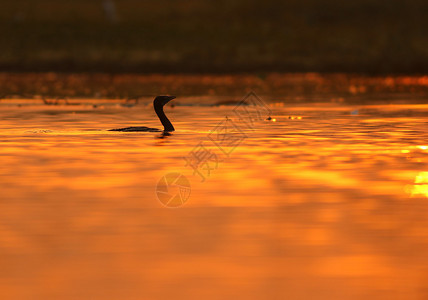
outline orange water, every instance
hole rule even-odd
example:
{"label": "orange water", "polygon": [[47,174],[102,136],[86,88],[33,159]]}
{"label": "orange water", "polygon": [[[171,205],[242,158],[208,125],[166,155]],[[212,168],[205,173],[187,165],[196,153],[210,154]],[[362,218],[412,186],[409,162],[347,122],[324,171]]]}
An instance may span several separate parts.
{"label": "orange water", "polygon": [[[2,299],[359,299],[428,299],[428,105],[389,105],[355,106],[331,104],[271,105],[275,121],[258,121],[227,157],[208,139],[209,132],[227,116],[233,121],[233,106],[178,106],[165,109],[177,130],[170,136],[161,137],[158,133],[123,133],[105,131],[111,128],[140,125],[161,128],[149,104],[128,108],[111,101],[97,104],[90,100],[83,100],[76,106],[50,106],[10,103],[0,106],[0,295]],[[191,183],[191,195],[181,208],[167,208],[157,198],[156,187],[162,176],[172,172],[183,174]],[[201,140],[219,160],[204,180],[186,164],[185,159]]]}

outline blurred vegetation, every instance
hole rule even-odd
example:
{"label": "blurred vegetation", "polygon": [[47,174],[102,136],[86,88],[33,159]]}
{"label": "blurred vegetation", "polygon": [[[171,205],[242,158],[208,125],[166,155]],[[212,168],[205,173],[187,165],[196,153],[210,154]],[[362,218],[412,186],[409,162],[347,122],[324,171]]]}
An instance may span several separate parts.
{"label": "blurred vegetation", "polygon": [[137,99],[143,97],[147,97],[151,100],[153,96],[161,94],[170,94],[179,96],[176,102],[181,102],[183,97],[193,97],[197,104],[205,98],[225,97],[229,100],[237,100],[252,91],[264,97],[285,102],[319,102],[356,103],[426,103],[428,91],[428,76],[411,75],[391,76],[375,76],[348,74],[292,73],[269,73],[262,76],[251,74],[143,74],[61,73],[46,72],[32,73],[0,73],[0,103],[4,103],[11,99],[25,99],[62,98],[121,99]]}
{"label": "blurred vegetation", "polygon": [[423,73],[428,69],[428,2],[424,0],[362,0],[354,1],[332,0],[264,0],[159,0],[155,1],[125,0],[115,1],[117,20],[107,18],[103,6],[103,1],[65,0],[16,0],[0,2],[0,71],[51,71],[144,72],[191,72],[300,71],[390,73],[394,72]]}

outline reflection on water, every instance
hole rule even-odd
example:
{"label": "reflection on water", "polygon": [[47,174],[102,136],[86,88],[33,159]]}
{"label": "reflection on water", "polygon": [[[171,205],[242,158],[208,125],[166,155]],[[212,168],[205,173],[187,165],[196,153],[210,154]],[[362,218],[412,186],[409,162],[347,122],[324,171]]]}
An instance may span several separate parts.
{"label": "reflection on water", "polygon": [[[47,107],[39,105],[0,106],[0,254],[0,292],[3,299],[152,299],[156,298],[227,299],[234,297],[246,299],[359,299],[366,297],[381,299],[426,299],[428,276],[428,165],[428,105],[360,106],[328,104],[295,105],[271,105],[274,120],[259,122],[244,141],[202,182],[182,160],[231,110],[230,106],[210,107],[178,106],[166,109],[177,131],[161,139],[158,133],[118,133],[105,130],[125,126],[162,127],[149,106],[137,105],[131,108],[87,101],[80,105]],[[169,209],[157,200],[155,187],[163,175],[175,172],[181,173],[191,181],[191,196],[181,209]]]}
{"label": "reflection on water", "polygon": [[425,195],[428,199],[428,172],[420,172],[415,178],[414,185],[410,185],[408,191],[408,192],[412,197],[420,195]]}

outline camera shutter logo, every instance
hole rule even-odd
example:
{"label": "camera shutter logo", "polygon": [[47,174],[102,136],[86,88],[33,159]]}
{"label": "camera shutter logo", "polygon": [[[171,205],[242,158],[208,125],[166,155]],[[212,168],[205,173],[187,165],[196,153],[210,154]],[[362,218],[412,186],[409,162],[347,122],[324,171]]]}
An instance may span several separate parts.
{"label": "camera shutter logo", "polygon": [[158,199],[164,206],[173,208],[175,207],[179,207],[186,203],[190,196],[191,190],[190,182],[185,176],[180,173],[168,173],[161,178],[158,183],[156,188],[156,192]]}

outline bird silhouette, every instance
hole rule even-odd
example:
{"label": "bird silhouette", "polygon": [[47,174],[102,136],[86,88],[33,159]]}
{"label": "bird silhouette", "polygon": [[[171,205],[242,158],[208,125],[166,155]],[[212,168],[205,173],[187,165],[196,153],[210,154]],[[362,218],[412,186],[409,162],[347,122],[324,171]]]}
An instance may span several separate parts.
{"label": "bird silhouette", "polygon": [[[176,98],[175,96],[157,96],[153,102],[153,106],[155,111],[161,122],[164,127],[163,132],[166,133],[171,132],[175,130],[172,124],[166,116],[164,112],[163,107],[170,101]],[[114,129],[108,131],[131,132],[158,132],[163,131],[159,129],[142,126],[140,127],[130,127]]]}

